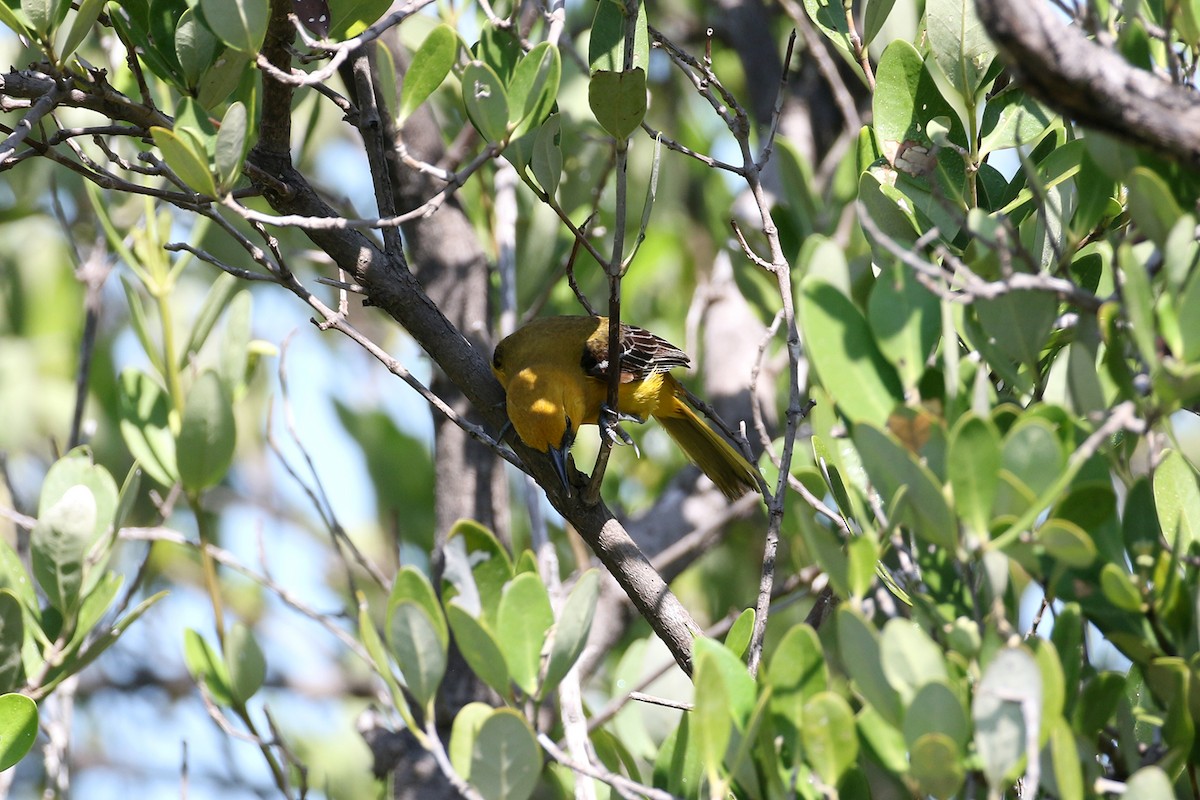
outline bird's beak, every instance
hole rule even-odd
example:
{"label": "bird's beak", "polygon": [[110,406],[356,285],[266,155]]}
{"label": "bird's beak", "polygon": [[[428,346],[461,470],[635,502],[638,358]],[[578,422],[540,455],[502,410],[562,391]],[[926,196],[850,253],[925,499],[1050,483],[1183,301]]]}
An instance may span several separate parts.
{"label": "bird's beak", "polygon": [[548,451],[557,474],[565,490],[568,497],[570,497],[572,488],[568,475],[568,461],[570,450],[575,436],[569,417],[559,447],[549,447]]}
{"label": "bird's beak", "polygon": [[567,470],[567,461],[569,457],[570,443],[568,442],[561,447],[549,447],[548,453],[557,474],[565,490],[568,498],[571,494],[572,489]]}

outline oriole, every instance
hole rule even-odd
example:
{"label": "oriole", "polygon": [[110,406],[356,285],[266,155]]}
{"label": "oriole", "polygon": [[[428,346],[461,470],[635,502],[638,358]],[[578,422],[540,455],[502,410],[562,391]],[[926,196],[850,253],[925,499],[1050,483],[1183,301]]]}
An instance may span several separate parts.
{"label": "oriole", "polygon": [[[580,426],[598,423],[607,398],[609,326],[606,317],[558,316],[534,320],[501,341],[495,349],[492,367],[506,394],[508,415],[516,432],[527,446],[549,454],[564,485],[570,490],[565,460]],[[668,372],[672,367],[689,366],[689,356],[669,342],[639,327],[621,324],[621,369],[617,416],[642,422],[653,415],[689,458],[732,500],[758,487],[755,470],[744,457],[702,420],[688,403],[683,388]]]}

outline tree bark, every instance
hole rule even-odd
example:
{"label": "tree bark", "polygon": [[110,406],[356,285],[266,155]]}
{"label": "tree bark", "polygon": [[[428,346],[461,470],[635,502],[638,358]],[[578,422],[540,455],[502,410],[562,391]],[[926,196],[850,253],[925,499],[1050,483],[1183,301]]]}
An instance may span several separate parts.
{"label": "tree bark", "polygon": [[1193,167],[1200,167],[1200,97],[1195,90],[1174,83],[1129,63],[1120,53],[1087,39],[1077,26],[1067,25],[1053,5],[1029,0],[976,0],[979,17],[1017,80],[1038,99],[1065,116]]}

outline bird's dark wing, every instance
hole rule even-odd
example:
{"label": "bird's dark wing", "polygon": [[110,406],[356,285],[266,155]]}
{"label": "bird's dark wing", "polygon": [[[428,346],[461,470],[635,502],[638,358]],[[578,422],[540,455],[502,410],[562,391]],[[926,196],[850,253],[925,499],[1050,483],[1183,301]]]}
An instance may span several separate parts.
{"label": "bird's dark wing", "polygon": [[[640,327],[621,324],[621,383],[628,383],[642,379],[651,374],[665,372],[675,367],[688,367],[691,361],[684,352],[664,339]],[[603,380],[607,379],[609,368],[607,325],[603,325],[586,341],[581,361],[582,368],[589,375]]]}

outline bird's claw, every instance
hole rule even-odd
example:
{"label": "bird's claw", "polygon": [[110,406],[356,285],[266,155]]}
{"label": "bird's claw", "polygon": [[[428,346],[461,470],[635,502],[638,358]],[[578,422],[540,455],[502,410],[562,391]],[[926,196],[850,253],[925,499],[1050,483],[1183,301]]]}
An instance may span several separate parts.
{"label": "bird's claw", "polygon": [[617,413],[605,404],[602,403],[598,421],[602,436],[606,438],[614,445],[626,445],[633,446],[635,454],[640,458],[640,451],[632,437],[619,425],[621,421],[630,421],[643,422],[643,420],[635,415]]}

